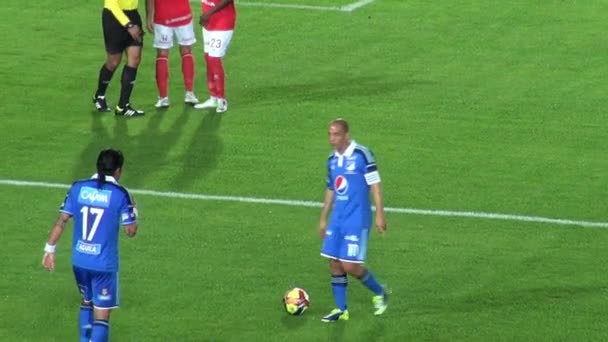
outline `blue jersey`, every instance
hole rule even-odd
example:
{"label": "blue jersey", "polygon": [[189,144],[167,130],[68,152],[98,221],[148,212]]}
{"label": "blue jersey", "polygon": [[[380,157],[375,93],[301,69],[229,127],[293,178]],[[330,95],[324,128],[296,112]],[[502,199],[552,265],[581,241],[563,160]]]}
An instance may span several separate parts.
{"label": "blue jersey", "polygon": [[118,238],[120,230],[120,224],[127,225],[136,223],[136,210],[128,191],[116,182],[113,177],[106,176],[106,181],[101,188],[97,188],[98,181],[94,178],[75,182],[68,192],[60,211],[74,217],[74,226],[72,250],[72,262],[74,266],[86,269],[105,272],[117,272],[119,264],[118,253]]}
{"label": "blue jersey", "polygon": [[371,151],[365,147],[353,141],[341,156],[338,152],[332,153],[329,157],[327,162],[328,172],[327,187],[334,192],[334,204],[330,219],[331,224],[351,228],[366,229],[370,227],[372,222],[372,213],[369,192],[370,185],[381,182],[375,159]]}

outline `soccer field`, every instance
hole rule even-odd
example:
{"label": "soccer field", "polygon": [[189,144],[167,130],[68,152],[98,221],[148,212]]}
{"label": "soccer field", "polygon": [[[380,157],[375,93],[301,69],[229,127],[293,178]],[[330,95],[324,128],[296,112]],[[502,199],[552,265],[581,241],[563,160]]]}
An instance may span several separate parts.
{"label": "soccer field", "polygon": [[[134,190],[141,220],[137,238],[121,240],[121,308],[111,314],[111,341],[599,341],[608,340],[607,305],[608,214],[606,209],[608,157],[607,84],[608,72],[605,15],[608,5],[602,1],[467,1],[377,0],[345,12],[356,0],[260,0],[238,3],[237,29],[225,63],[230,111],[222,115],[193,109],[180,103],[183,87],[177,49],[170,55],[172,108],[155,111],[156,92],[152,35],[147,35],[132,102],[147,111],[145,117],[129,119],[94,112],[91,101],[104,55],[100,15],[101,1],[56,0],[51,6],[3,0],[0,68],[1,128],[0,199],[3,209],[0,291],[0,341],[77,341],[78,295],[70,265],[71,226],[58,245],[57,270],[49,275],[40,265],[44,243],[67,187],[75,179],[91,176],[98,151],[109,146],[123,150],[126,159],[122,184]],[[319,320],[334,307],[327,261],[319,256],[318,219],[326,178],[327,122],[339,116],[349,120],[354,140],[373,149],[382,176],[389,229],[387,236],[371,235],[367,265],[393,291],[386,314],[374,318],[370,293],[351,277],[348,296],[350,321],[327,325]],[[279,304],[284,291],[295,284],[308,290],[313,304],[302,317],[289,317]],[[196,92],[200,99],[207,96],[200,33],[196,53]],[[116,105],[120,81],[115,74],[107,96]]]}

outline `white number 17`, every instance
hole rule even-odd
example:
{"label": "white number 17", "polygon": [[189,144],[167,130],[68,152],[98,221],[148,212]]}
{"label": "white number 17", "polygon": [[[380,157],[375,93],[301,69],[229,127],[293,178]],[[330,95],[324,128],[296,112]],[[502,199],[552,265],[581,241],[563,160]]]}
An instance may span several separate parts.
{"label": "white number 17", "polygon": [[[91,241],[93,238],[99,226],[104,210],[100,208],[92,208],[84,205],[80,211],[82,214],[82,239],[85,241]],[[89,211],[90,214],[95,216],[90,231],[87,237]]]}

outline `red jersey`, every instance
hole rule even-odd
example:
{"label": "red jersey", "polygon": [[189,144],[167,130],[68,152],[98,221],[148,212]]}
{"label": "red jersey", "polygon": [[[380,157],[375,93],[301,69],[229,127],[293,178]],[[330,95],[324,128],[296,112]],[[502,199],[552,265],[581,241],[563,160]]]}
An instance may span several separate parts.
{"label": "red jersey", "polygon": [[154,23],[172,27],[182,26],[188,24],[192,19],[192,11],[190,5],[189,0],[154,0]]}
{"label": "red jersey", "polygon": [[[205,24],[205,29],[211,31],[223,31],[234,30],[236,21],[236,12],[235,8],[234,1],[231,1],[227,6],[211,15],[206,25]],[[202,0],[202,11],[204,14],[219,4],[222,0]]]}

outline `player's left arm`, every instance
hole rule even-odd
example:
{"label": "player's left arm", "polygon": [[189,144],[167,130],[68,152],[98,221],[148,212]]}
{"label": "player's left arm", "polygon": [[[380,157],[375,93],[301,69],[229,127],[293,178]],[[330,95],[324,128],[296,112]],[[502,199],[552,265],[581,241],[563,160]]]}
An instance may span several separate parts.
{"label": "player's left arm", "polygon": [[42,266],[51,271],[53,271],[55,267],[55,253],[56,245],[62,234],[66,224],[72,216],[65,212],[61,212],[56,222],[51,229],[47,242],[44,249],[44,254],[42,260]]}
{"label": "player's left arm", "polygon": [[127,236],[131,238],[135,236],[137,232],[138,228],[138,212],[135,201],[131,194],[127,192],[127,193],[121,206],[121,223]]}
{"label": "player's left arm", "polygon": [[381,184],[382,183],[378,182],[370,185],[370,189],[372,193],[374,200],[376,208],[376,227],[379,233],[383,233],[386,231],[387,227],[384,208],[383,197]]}
{"label": "player's left arm", "polygon": [[386,231],[387,227],[384,208],[383,197],[380,174],[379,174],[375,158],[371,151],[367,151],[366,155],[365,172],[365,179],[370,188],[376,208],[376,227],[378,232],[383,233]]}
{"label": "player's left arm", "polygon": [[235,0],[222,0],[220,3],[207,12],[203,13],[200,18],[199,22],[201,26],[205,26],[210,17],[215,13],[227,6]]}

